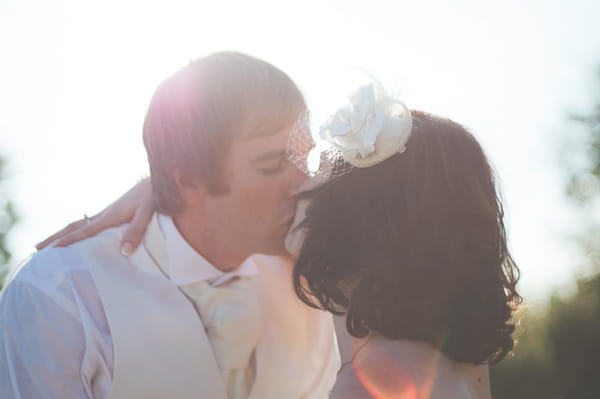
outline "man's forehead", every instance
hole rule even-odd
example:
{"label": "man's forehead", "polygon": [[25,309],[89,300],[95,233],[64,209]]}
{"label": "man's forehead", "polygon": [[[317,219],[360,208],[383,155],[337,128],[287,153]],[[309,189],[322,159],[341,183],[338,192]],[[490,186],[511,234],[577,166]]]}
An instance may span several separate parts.
{"label": "man's forehead", "polygon": [[280,112],[273,114],[266,115],[259,113],[250,117],[245,122],[246,129],[236,138],[234,138],[234,151],[240,156],[246,156],[255,159],[269,153],[273,154],[278,151],[281,154],[285,155],[291,135],[300,126],[306,125],[308,111],[304,108],[299,108],[293,111]]}
{"label": "man's forehead", "polygon": [[270,153],[278,151],[281,152],[285,152],[289,138],[290,133],[292,126],[291,125],[285,127],[274,133],[269,135],[248,136],[240,139],[235,142],[238,150],[242,152],[256,155]]}

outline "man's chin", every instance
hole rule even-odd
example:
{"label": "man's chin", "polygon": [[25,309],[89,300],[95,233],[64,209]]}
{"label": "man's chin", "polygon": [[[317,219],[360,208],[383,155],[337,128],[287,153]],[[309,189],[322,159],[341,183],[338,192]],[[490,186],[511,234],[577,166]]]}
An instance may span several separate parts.
{"label": "man's chin", "polygon": [[273,256],[290,256],[290,254],[283,246],[280,248],[272,248],[266,251],[262,252],[263,254]]}
{"label": "man's chin", "polygon": [[286,246],[282,238],[281,242],[276,243],[274,242],[269,245],[266,245],[261,252],[263,254],[273,256],[282,256],[286,257],[291,256],[290,252],[286,249]]}

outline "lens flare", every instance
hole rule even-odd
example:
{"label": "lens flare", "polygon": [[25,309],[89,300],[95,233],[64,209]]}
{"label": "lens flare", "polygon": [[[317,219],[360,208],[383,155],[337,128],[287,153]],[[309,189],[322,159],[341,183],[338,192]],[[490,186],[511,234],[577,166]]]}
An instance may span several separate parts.
{"label": "lens flare", "polygon": [[[401,362],[398,361],[398,353],[393,354],[381,346],[373,345],[369,350],[371,360],[359,362],[356,355],[352,361],[352,365],[355,375],[362,386],[370,395],[374,399],[430,399],[434,383],[437,378],[437,372],[442,354],[439,350],[427,351],[427,355],[420,354],[417,358],[411,354]],[[407,359],[419,365],[413,367]],[[375,364],[372,360],[377,359]]]}
{"label": "lens flare", "polygon": [[380,373],[369,373],[367,370],[356,367],[355,370],[356,375],[362,386],[374,399],[420,399],[418,392],[416,381],[411,376],[399,369],[394,367],[390,364],[387,368],[389,372],[394,374],[393,378],[388,378]]}

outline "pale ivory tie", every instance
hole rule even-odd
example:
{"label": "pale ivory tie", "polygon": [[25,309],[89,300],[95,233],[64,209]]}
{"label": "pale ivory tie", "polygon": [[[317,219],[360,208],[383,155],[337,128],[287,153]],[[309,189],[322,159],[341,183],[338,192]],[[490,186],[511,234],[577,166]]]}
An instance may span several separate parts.
{"label": "pale ivory tie", "polygon": [[180,287],[192,302],[202,320],[220,370],[222,374],[227,394],[229,399],[244,399],[248,397],[255,379],[255,362],[254,353],[261,334],[260,311],[255,293],[248,277],[235,277],[215,287],[206,281],[196,283]]}

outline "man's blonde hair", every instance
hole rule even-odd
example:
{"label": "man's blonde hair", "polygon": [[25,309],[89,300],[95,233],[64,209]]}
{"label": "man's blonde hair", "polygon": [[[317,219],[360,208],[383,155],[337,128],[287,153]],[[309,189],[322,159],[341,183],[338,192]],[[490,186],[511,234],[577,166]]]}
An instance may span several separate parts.
{"label": "man's blonde hair", "polygon": [[236,138],[273,134],[292,122],[305,107],[305,102],[297,86],[283,71],[264,61],[238,52],[220,52],[194,60],[159,85],[152,98],[144,122],[143,135],[149,161],[153,188],[158,212],[172,215],[182,207],[182,200],[173,177],[176,170],[186,183],[199,182],[206,185],[211,193],[218,194],[227,191],[226,182],[222,181],[221,171],[232,142]]}

